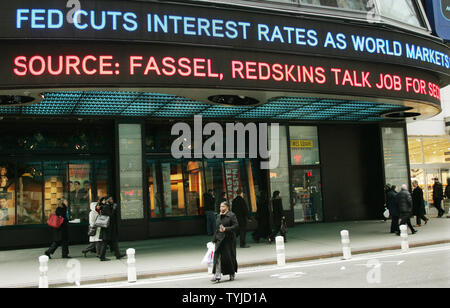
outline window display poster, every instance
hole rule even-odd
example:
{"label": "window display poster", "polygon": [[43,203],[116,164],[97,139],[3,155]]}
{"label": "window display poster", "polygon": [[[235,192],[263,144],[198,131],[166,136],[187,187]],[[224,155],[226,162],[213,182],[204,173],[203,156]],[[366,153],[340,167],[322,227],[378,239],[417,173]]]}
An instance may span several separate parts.
{"label": "window display poster", "polygon": [[239,162],[225,162],[224,173],[224,186],[225,184],[224,191],[228,192],[227,193],[227,198],[230,202],[231,201],[237,196],[237,191],[242,187],[241,180],[240,171],[240,167]]}
{"label": "window display poster", "polygon": [[89,211],[90,196],[90,164],[69,164],[69,178],[70,184],[69,201],[71,212],[72,219],[79,219],[83,221],[87,220]]}

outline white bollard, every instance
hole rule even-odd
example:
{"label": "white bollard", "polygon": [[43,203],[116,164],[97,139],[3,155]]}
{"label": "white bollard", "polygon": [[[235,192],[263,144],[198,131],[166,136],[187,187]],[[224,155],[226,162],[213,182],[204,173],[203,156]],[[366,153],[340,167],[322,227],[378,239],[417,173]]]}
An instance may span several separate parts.
{"label": "white bollard", "polygon": [[130,248],[126,250],[127,255],[128,273],[128,283],[132,283],[137,281],[136,265],[135,254],[135,250],[136,249]]}
{"label": "white bollard", "polygon": [[39,288],[48,288],[48,278],[47,274],[48,270],[48,263],[49,259],[48,256],[44,255],[39,257],[39,261],[40,265],[39,269],[40,273],[39,280]]}
{"label": "white bollard", "polygon": [[407,252],[409,249],[408,236],[407,229],[407,225],[400,225],[401,237],[402,238],[401,245],[402,252]]}
{"label": "white bollard", "polygon": [[343,259],[346,260],[350,260],[352,257],[351,252],[349,235],[349,231],[345,230],[344,230],[340,232],[341,236],[341,240],[343,252]]}
{"label": "white bollard", "polygon": [[277,261],[277,265],[279,266],[283,266],[286,264],[285,255],[285,251],[284,238],[283,236],[280,236],[276,237],[276,243]]}

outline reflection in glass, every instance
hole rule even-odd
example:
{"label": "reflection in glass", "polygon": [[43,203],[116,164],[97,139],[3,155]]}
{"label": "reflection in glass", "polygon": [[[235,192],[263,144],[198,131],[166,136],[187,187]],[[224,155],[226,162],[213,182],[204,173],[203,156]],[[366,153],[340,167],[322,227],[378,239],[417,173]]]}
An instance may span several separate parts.
{"label": "reflection in glass", "polygon": [[203,195],[206,192],[205,189],[202,170],[201,161],[190,161],[185,164],[185,183],[187,203],[187,216],[194,216],[203,214],[203,208],[204,204]]}
{"label": "reflection in glass", "polygon": [[14,167],[12,164],[6,163],[0,163],[0,175],[1,179],[0,184],[0,226],[6,226],[15,224],[15,190]]}
{"label": "reflection in glass", "polygon": [[75,220],[75,222],[88,222],[88,217],[90,209],[89,205],[91,201],[91,166],[89,162],[79,161],[70,162],[68,166],[69,174],[69,182],[70,186],[69,199],[69,203],[71,214],[71,220]]}
{"label": "reflection in glass", "polygon": [[289,126],[290,139],[291,161],[291,165],[320,165],[319,151],[318,136],[317,127],[313,126]]}
{"label": "reflection in glass", "polygon": [[292,173],[292,179],[294,203],[294,218],[295,222],[318,222],[323,221],[321,184],[320,175],[320,169],[294,169]]}
{"label": "reflection in glass", "polygon": [[18,171],[19,175],[18,180],[18,185],[17,196],[18,200],[17,205],[17,224],[38,224],[42,223],[42,182],[43,180],[41,162],[31,162],[19,166]]}
{"label": "reflection in glass", "polygon": [[380,10],[381,15],[386,17],[418,27],[422,26],[422,23],[419,17],[418,9],[414,0],[379,0]]}
{"label": "reflection in glass", "polygon": [[341,9],[361,11],[367,11],[370,9],[370,5],[368,4],[368,0],[300,0],[301,4],[306,4],[319,6],[339,8]]}
{"label": "reflection in glass", "polygon": [[44,162],[44,190],[45,188],[44,197],[44,209],[45,221],[47,221],[50,214],[55,212],[58,204],[58,200],[64,196],[64,183],[66,183],[67,173],[67,162]]}

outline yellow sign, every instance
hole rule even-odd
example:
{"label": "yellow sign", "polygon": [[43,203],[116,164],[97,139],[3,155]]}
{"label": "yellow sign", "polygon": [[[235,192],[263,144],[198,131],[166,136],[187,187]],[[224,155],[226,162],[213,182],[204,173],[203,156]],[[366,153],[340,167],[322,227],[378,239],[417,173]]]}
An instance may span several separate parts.
{"label": "yellow sign", "polygon": [[291,148],[313,148],[314,146],[313,140],[291,140],[290,143]]}

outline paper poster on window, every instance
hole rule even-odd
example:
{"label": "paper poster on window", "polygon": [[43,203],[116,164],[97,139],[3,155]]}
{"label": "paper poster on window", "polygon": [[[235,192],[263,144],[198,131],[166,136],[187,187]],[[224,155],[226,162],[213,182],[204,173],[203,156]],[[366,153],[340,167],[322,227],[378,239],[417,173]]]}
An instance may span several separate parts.
{"label": "paper poster on window", "polygon": [[69,185],[70,183],[69,201],[71,212],[72,219],[83,221],[87,221],[89,212],[90,210],[89,206],[91,198],[90,168],[90,164],[69,164]]}
{"label": "paper poster on window", "polygon": [[229,163],[227,162],[225,163],[224,172],[224,186],[225,184],[224,190],[227,191],[227,196],[229,201],[232,201],[237,195],[237,191],[242,187],[241,183],[240,168],[239,162],[233,162]]}

